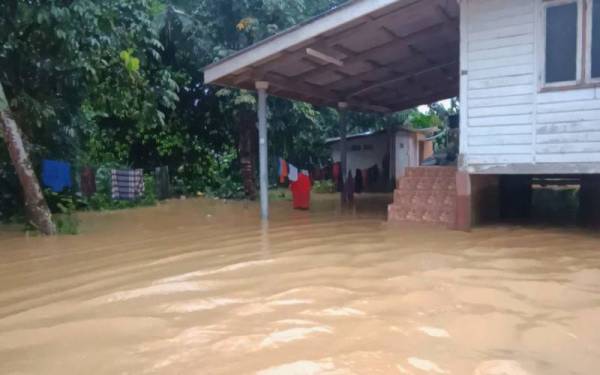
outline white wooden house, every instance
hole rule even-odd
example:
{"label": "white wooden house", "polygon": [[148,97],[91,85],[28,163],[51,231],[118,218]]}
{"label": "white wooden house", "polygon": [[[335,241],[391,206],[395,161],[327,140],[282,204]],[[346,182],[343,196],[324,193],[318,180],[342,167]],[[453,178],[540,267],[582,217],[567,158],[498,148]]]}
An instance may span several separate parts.
{"label": "white wooden house", "polygon": [[[387,113],[458,96],[461,108],[460,151],[456,181],[455,227],[466,228],[474,221],[476,206],[490,200],[484,198],[497,183],[500,175],[576,175],[600,196],[600,183],[589,176],[600,174],[600,0],[355,0],[237,53],[206,68],[205,79],[207,83],[259,91],[258,106],[262,168],[262,212],[265,219],[268,214],[266,174],[267,158],[267,94],[338,108],[341,112],[340,135],[345,145],[344,111],[373,111]],[[584,207],[595,207],[600,221],[600,207],[587,202]],[[346,147],[342,147],[342,161],[346,161]]]}
{"label": "white wooden house", "polygon": [[460,99],[462,111],[461,136],[462,168],[471,173],[503,174],[508,173],[600,173],[600,0],[461,0],[461,92]]}

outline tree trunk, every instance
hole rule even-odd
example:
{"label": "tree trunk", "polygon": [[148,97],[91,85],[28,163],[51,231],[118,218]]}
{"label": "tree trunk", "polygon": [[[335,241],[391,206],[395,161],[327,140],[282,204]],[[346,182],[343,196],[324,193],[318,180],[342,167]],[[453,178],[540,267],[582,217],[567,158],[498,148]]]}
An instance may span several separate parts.
{"label": "tree trunk", "polygon": [[257,152],[256,147],[258,136],[256,126],[256,115],[253,111],[245,110],[241,110],[239,117],[239,152],[242,176],[245,193],[249,199],[254,200],[257,198],[256,166]]}
{"label": "tree trunk", "polygon": [[26,212],[31,223],[44,235],[52,235],[56,234],[56,228],[52,220],[51,214],[42,192],[37,178],[33,170],[28,153],[24,146],[21,132],[16,122],[13,118],[1,84],[0,85],[0,127],[14,167],[24,192]]}

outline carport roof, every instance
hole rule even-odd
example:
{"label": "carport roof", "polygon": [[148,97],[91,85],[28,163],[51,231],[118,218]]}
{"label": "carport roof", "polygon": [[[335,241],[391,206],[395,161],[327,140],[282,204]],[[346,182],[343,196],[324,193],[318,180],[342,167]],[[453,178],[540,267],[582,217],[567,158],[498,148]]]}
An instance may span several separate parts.
{"label": "carport roof", "polygon": [[327,106],[336,106],[341,102],[347,102],[351,110],[373,112],[393,112],[459,95],[459,10],[457,0],[356,0],[267,39],[205,68],[205,82],[223,86],[254,90],[256,81],[267,81],[270,85],[269,91],[271,95]]}

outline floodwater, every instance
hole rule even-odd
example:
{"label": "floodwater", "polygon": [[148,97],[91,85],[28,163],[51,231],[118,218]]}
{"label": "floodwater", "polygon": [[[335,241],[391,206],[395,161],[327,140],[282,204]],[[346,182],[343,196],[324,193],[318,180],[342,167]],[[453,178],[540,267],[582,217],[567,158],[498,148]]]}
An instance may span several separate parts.
{"label": "floodwater", "polygon": [[573,229],[495,226],[464,233],[421,227],[408,228],[385,224],[381,211],[367,210],[385,203],[374,199],[360,202],[358,210],[341,212],[335,199],[325,199],[311,212],[291,211],[288,202],[275,202],[269,227],[259,224],[256,205],[200,200],[175,201],[153,208],[102,214],[83,214],[83,234],[74,237],[36,238],[10,231],[0,234],[0,374],[216,374],[299,375],[385,374],[526,375],[594,375],[600,373],[600,243],[598,235]]}

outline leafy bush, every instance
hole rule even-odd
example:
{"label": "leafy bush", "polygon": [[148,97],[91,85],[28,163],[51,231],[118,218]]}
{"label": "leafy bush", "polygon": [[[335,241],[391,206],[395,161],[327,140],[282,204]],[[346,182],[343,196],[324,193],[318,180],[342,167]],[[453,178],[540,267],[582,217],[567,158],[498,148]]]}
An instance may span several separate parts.
{"label": "leafy bush", "polygon": [[213,167],[208,171],[212,174],[213,184],[207,188],[206,194],[209,196],[225,199],[243,199],[245,195],[244,189],[241,183],[238,168],[235,168],[235,164],[237,157],[237,153],[234,149],[230,149],[229,151],[219,155],[215,155]]}
{"label": "leafy bush", "polygon": [[[13,171],[13,168],[7,163],[0,162],[0,222],[9,222],[14,218],[23,216],[23,209],[20,203],[22,198],[21,197],[20,189],[18,180]],[[0,148],[3,146],[0,142]]]}
{"label": "leafy bush", "polygon": [[50,209],[53,214],[53,218],[59,234],[70,235],[74,235],[79,234],[79,220],[76,215],[76,211],[81,207],[85,206],[85,202],[78,196],[68,191],[61,193],[56,193],[46,189],[44,192],[45,197]]}
{"label": "leafy bush", "polygon": [[410,117],[407,122],[415,129],[420,129],[439,128],[442,124],[442,122],[438,115],[434,113],[429,114],[425,114],[420,112],[414,112]]}
{"label": "leafy bush", "polygon": [[313,191],[316,193],[328,194],[335,193],[336,191],[336,187],[332,180],[324,180],[322,181],[315,181],[314,185],[313,186]]}

